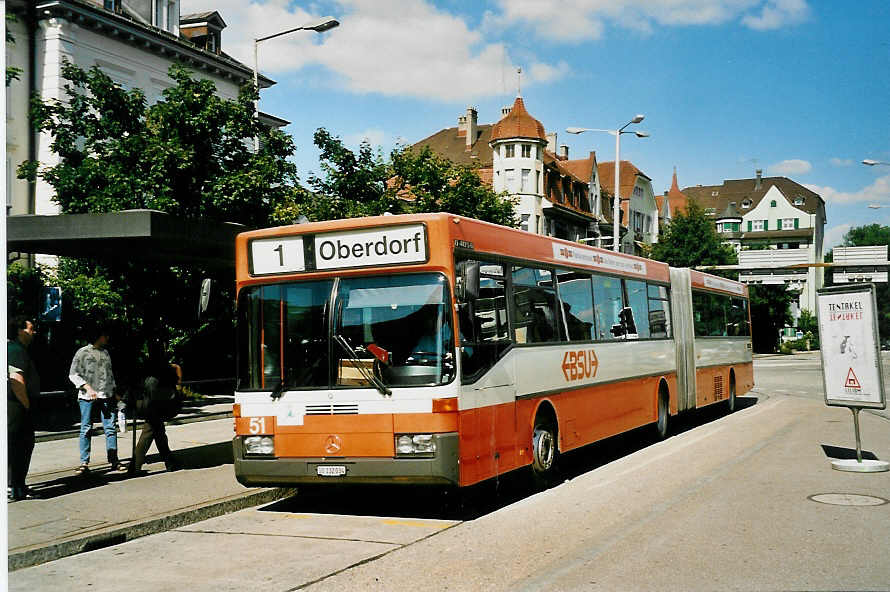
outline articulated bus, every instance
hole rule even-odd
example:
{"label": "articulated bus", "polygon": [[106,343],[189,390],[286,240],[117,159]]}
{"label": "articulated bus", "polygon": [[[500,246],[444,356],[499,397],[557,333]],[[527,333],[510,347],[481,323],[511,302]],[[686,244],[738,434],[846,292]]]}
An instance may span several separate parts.
{"label": "articulated bus", "polygon": [[649,423],[660,437],[667,436],[670,419],[679,413],[720,402],[734,409],[736,397],[754,387],[747,287],[742,284],[692,270],[448,214],[424,214],[329,221],[245,232],[236,241],[238,341],[234,452],[236,478],[245,485],[285,485],[315,483],[408,483],[468,486],[524,467],[541,482],[552,478],[560,454]]}

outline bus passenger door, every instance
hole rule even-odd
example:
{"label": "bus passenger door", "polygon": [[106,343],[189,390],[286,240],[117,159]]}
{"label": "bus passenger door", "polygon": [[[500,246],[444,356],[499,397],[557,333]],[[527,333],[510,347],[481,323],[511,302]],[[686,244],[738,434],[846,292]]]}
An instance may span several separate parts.
{"label": "bus passenger door", "polygon": [[695,343],[694,335],[691,287],[691,281],[689,269],[670,268],[671,288],[671,306],[673,318],[674,339],[676,347],[677,363],[678,407],[679,412],[695,408],[696,404]]}

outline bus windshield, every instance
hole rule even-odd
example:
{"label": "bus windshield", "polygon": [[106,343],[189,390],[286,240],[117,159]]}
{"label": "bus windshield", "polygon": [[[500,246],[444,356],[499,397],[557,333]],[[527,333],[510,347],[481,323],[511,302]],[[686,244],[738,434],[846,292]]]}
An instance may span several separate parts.
{"label": "bus windshield", "polygon": [[240,292],[238,307],[239,328],[238,335],[239,363],[238,388],[244,390],[271,390],[277,387],[306,389],[379,387],[426,386],[445,384],[454,379],[454,340],[449,303],[448,283],[443,275],[430,273],[364,277],[288,283],[247,287]]}

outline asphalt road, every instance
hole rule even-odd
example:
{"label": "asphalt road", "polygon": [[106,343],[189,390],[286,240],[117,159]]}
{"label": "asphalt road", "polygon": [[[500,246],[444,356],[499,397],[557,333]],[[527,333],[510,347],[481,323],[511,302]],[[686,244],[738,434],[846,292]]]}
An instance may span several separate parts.
{"label": "asphalt road", "polygon": [[[831,470],[827,454],[850,453],[852,429],[849,411],[823,405],[817,355],[758,359],[756,366],[756,396],[741,398],[741,409],[730,416],[720,409],[706,410],[675,424],[675,435],[657,444],[640,430],[565,456],[565,482],[544,492],[535,492],[518,477],[479,489],[464,509],[446,509],[437,493],[411,488],[304,490],[293,498],[9,574],[10,590],[85,588],[98,590],[344,590],[890,590],[890,502],[890,474],[854,474]],[[863,446],[879,458],[890,459],[890,425],[884,416],[862,415]]]}

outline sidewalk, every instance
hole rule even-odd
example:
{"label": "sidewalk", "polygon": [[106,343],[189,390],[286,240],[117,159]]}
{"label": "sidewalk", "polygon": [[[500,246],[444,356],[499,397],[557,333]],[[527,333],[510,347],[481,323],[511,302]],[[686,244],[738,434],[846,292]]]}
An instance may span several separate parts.
{"label": "sidewalk", "polygon": [[[42,498],[9,503],[8,508],[8,569],[13,570],[148,535],[280,498],[293,492],[288,489],[244,488],[234,477],[231,442],[234,423],[229,419],[187,422],[195,416],[178,418],[167,430],[170,446],[182,468],[175,472],[167,472],[153,444],[144,467],[148,474],[138,477],[129,477],[122,473],[108,473],[103,434],[92,437],[91,473],[78,477],[73,472],[79,463],[78,443],[74,437],[37,442],[31,462],[28,484]],[[130,460],[133,443],[132,432],[118,435],[119,452],[123,461]]]}

